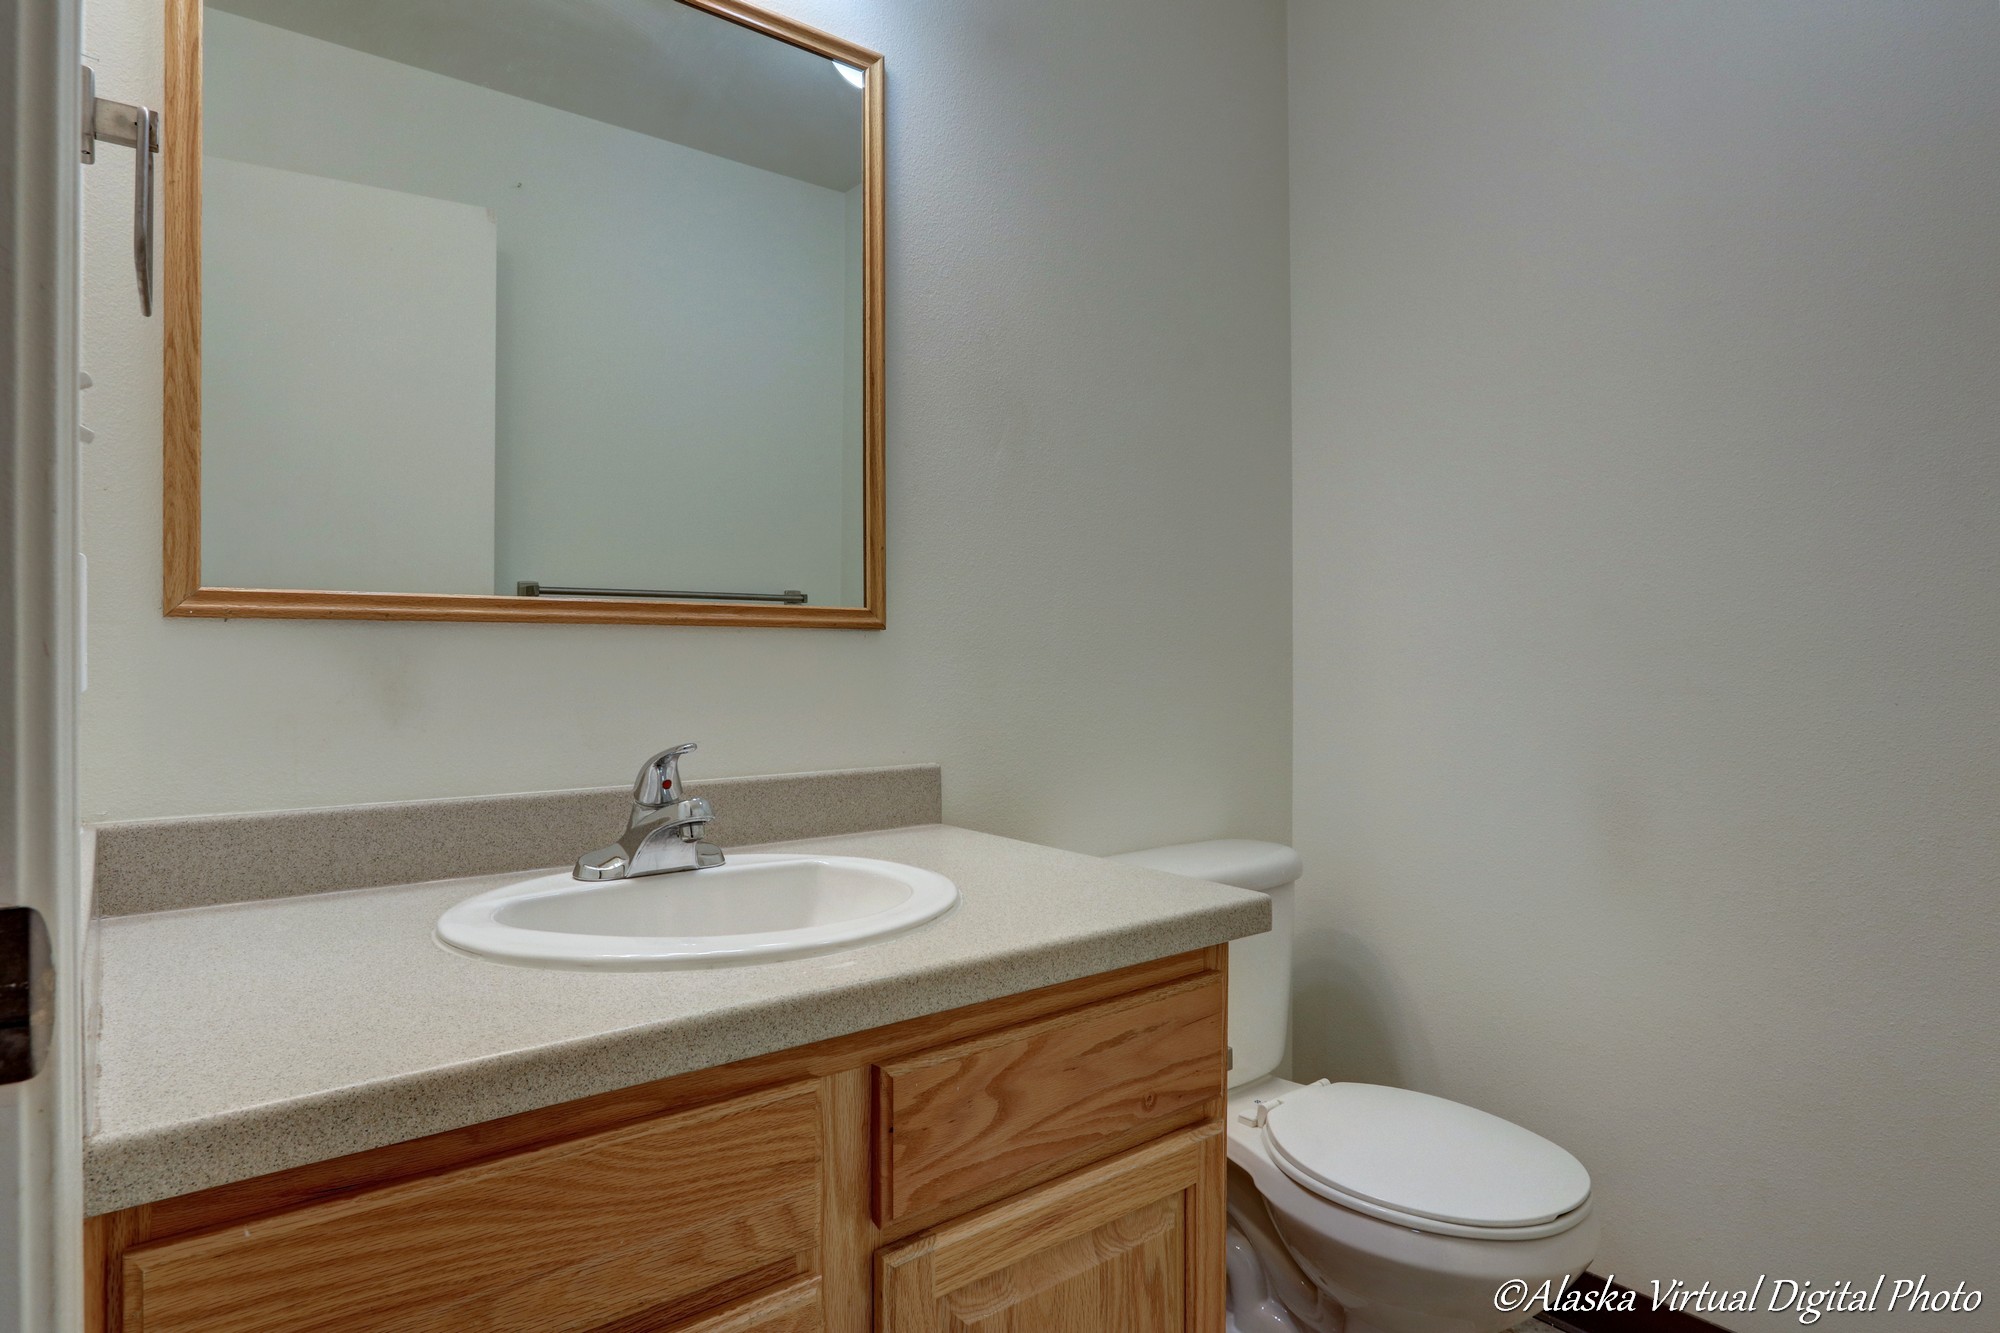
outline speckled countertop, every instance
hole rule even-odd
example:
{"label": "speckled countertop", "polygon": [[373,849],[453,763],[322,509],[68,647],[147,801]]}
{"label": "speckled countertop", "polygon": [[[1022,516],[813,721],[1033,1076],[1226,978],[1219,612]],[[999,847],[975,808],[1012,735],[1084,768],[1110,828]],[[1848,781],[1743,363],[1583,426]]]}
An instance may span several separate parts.
{"label": "speckled countertop", "polygon": [[100,923],[94,1121],[85,1149],[86,1212],[100,1213],[1024,991],[1268,930],[1266,896],[939,824],[767,845],[894,860],[938,871],[957,881],[963,900],[952,914],[901,937],[822,957],[736,968],[646,972],[553,971],[499,964],[450,953],[432,939],[432,924],[446,907],[478,891],[530,877],[527,872],[110,918]]}

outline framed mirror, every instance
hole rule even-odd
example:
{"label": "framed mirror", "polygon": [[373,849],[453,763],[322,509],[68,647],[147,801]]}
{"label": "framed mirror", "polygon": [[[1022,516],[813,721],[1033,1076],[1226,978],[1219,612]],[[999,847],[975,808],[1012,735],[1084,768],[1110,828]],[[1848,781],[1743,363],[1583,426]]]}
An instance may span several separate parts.
{"label": "framed mirror", "polygon": [[662,623],[874,628],[883,626],[883,59],[869,50],[732,0],[168,0],[168,80],[162,132],[165,351],[164,610],[172,616]]}

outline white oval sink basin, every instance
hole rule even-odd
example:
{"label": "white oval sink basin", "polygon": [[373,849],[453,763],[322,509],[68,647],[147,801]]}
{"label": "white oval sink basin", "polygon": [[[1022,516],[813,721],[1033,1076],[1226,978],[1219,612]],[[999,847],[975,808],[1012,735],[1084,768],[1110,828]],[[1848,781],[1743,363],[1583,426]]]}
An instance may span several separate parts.
{"label": "white oval sink basin", "polygon": [[881,860],[837,856],[732,854],[723,866],[623,880],[583,882],[562,871],[480,894],[448,909],[438,921],[436,936],[448,946],[505,962],[556,968],[654,969],[758,962],[837,950],[884,938],[932,920],[956,906],[959,893],[953,881],[935,872]]}

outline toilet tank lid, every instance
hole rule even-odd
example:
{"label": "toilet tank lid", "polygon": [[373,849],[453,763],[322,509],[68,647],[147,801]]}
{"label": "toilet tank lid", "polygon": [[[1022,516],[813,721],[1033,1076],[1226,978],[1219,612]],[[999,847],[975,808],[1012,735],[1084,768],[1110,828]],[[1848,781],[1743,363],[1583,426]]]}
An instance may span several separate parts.
{"label": "toilet tank lid", "polygon": [[1196,842],[1141,850],[1113,856],[1108,859],[1252,890],[1268,891],[1296,881],[1302,872],[1302,862],[1297,852],[1289,846],[1263,841],[1233,839]]}

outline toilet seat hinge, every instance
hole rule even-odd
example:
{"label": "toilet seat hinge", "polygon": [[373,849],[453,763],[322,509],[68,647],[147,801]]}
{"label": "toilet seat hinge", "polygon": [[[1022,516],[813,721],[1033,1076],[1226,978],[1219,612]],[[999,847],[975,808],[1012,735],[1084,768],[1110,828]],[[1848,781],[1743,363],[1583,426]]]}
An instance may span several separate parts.
{"label": "toilet seat hinge", "polygon": [[1254,1129],[1262,1129],[1266,1123],[1270,1109],[1282,1104],[1282,1099],[1275,1099],[1268,1102],[1258,1098],[1253,1104],[1252,1113],[1238,1116],[1239,1123]]}

